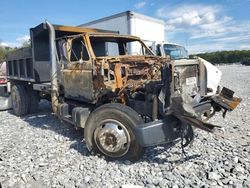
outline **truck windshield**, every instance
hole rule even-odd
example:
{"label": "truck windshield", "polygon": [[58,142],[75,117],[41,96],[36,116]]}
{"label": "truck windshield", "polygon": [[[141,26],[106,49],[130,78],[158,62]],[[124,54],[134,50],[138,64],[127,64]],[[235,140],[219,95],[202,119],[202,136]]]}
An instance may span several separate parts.
{"label": "truck windshield", "polygon": [[94,37],[90,37],[91,45],[96,57],[112,56],[131,55],[153,55],[151,51],[142,43],[140,41],[129,38],[124,37],[120,37],[92,36]]}
{"label": "truck windshield", "polygon": [[164,44],[163,46],[165,54],[165,55],[169,55],[171,59],[175,60],[180,59],[184,59],[188,58],[188,54],[187,50],[183,47],[178,45],[168,44]]}

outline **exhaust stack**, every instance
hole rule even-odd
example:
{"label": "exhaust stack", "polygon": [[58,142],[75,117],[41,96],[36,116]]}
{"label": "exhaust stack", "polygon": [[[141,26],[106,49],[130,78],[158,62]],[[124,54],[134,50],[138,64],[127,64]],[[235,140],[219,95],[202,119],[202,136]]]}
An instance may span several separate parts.
{"label": "exhaust stack", "polygon": [[52,109],[55,114],[57,114],[58,98],[58,90],[57,73],[57,68],[56,53],[55,36],[55,30],[52,24],[47,21],[45,21],[46,24],[48,28],[49,32],[49,37],[50,51],[51,69],[51,97]]}

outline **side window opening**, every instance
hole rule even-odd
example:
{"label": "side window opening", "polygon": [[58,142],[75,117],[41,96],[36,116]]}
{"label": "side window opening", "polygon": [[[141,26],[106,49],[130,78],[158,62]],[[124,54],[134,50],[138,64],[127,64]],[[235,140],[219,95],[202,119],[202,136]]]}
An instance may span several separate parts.
{"label": "side window opening", "polygon": [[78,37],[78,38],[72,40],[71,48],[70,61],[78,61],[82,60],[85,61],[89,60],[89,57],[87,49],[82,37]]}

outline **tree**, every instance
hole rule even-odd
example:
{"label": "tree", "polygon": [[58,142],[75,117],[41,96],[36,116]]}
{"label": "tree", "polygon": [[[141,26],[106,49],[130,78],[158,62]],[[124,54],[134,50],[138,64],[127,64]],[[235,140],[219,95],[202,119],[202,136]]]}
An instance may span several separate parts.
{"label": "tree", "polygon": [[6,59],[7,53],[12,50],[12,48],[4,46],[0,46],[0,63],[5,61]]}
{"label": "tree", "polygon": [[4,47],[0,46],[0,63],[4,61],[5,61],[6,55],[6,51]]}
{"label": "tree", "polygon": [[215,64],[221,64],[236,63],[240,62],[246,64],[248,64],[245,62],[248,62],[250,58],[250,50],[237,50],[233,51],[223,51],[207,53],[198,54],[196,55],[206,60]]}

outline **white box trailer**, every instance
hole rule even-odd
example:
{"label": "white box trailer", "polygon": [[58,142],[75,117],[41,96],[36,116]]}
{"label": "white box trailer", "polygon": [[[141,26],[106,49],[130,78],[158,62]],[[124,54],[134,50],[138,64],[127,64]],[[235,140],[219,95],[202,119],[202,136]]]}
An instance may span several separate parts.
{"label": "white box trailer", "polygon": [[[165,39],[165,25],[163,20],[158,19],[147,16],[137,13],[131,11],[127,11],[121,13],[106,17],[99,19],[80,25],[80,26],[85,27],[90,27],[100,29],[110,30],[119,32],[120,34],[131,35],[137,36],[147,43],[147,41],[164,41]],[[131,53],[136,52],[138,49],[136,45],[137,44],[135,44],[130,47]]]}

